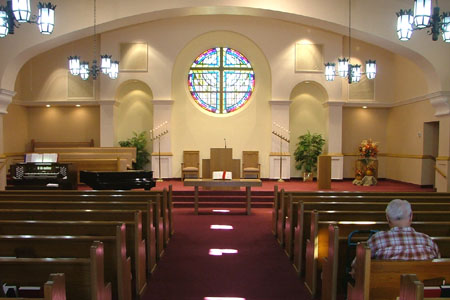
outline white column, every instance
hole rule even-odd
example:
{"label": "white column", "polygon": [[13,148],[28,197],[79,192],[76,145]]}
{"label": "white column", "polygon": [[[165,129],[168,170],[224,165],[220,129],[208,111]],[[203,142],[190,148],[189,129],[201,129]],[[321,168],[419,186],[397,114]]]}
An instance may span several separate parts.
{"label": "white column", "polygon": [[8,105],[12,102],[12,99],[16,92],[3,89],[0,89],[0,190],[5,190],[6,184],[6,175],[7,171],[6,162],[6,157],[3,156],[4,150],[4,136],[3,121],[3,117],[7,112]]}
{"label": "white column", "polygon": [[99,100],[100,106],[100,147],[110,147],[114,146],[114,108],[115,100]]}
{"label": "white column", "polygon": [[[290,179],[290,164],[291,156],[289,148],[289,143],[272,134],[271,147],[271,152],[269,160],[270,161],[269,170],[269,179],[280,179],[280,168],[281,170],[281,179]],[[278,126],[272,125],[272,130],[278,131],[289,140],[291,135],[285,130],[289,131],[290,118],[289,108],[291,101],[289,100],[270,100],[272,119],[272,124],[276,123]],[[280,129],[281,126],[284,129]]]}
{"label": "white column", "polygon": [[342,150],[342,111],[344,103],[343,101],[329,101],[324,104],[326,108],[328,115],[327,121],[328,141],[328,154],[332,156],[332,171],[331,175],[332,179],[343,180],[343,166],[344,164]]}
{"label": "white column", "polygon": [[173,100],[153,100],[153,129],[167,122],[166,128],[168,133],[162,136],[160,140],[156,139],[153,142],[152,164],[153,178],[172,178],[172,165],[171,138],[171,120],[173,104]]}
{"label": "white column", "polygon": [[439,121],[439,143],[438,158],[436,159],[435,186],[438,192],[450,192],[450,138],[449,140],[450,132],[450,92],[440,92],[430,95],[430,102],[435,109],[435,115]]}

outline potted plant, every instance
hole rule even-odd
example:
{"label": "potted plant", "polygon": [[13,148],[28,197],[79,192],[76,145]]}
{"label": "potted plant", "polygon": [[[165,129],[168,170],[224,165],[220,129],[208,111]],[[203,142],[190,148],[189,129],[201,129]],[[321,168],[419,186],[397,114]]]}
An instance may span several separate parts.
{"label": "potted plant", "polygon": [[325,144],[325,140],[323,139],[321,134],[312,134],[308,131],[306,134],[302,135],[298,138],[299,140],[297,147],[294,153],[294,157],[296,162],[296,170],[304,170],[303,177],[304,181],[313,181],[313,173],[317,168],[317,160],[318,156],[322,153],[322,148]]}
{"label": "potted plant", "polygon": [[128,139],[124,141],[119,141],[119,145],[122,147],[135,147],[136,149],[136,162],[133,162],[133,169],[138,170],[139,170],[143,169],[145,165],[149,162],[149,153],[146,149],[147,141],[146,133],[147,132],[143,131],[142,132],[138,134],[135,132],[133,132],[133,137]]}

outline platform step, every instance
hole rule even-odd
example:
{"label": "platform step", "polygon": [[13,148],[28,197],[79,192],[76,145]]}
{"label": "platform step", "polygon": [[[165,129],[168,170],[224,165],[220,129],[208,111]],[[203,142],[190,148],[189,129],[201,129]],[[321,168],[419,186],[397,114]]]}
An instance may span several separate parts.
{"label": "platform step", "polygon": [[[226,202],[245,201],[246,197],[245,195],[232,196],[226,195],[219,195],[209,196],[199,195],[199,202],[208,202],[215,201],[219,202],[222,201]],[[189,195],[177,196],[173,195],[173,202],[192,202],[194,199],[194,195]],[[261,196],[251,194],[252,203],[254,201],[264,202],[268,202],[272,203],[273,201],[273,195],[272,197],[268,196]]]}
{"label": "platform step", "polygon": [[[240,201],[242,202],[200,202],[199,205],[200,208],[245,208],[246,206],[246,202]],[[264,202],[253,202],[252,200],[251,207],[254,208],[272,208],[272,203]],[[194,203],[192,202],[173,202],[173,206],[176,208],[189,208],[194,207]]]}

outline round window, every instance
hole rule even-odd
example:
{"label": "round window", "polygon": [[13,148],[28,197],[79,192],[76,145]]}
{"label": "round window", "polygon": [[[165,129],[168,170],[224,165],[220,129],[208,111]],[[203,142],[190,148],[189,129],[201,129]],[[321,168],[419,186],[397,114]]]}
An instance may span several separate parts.
{"label": "round window", "polygon": [[245,105],[251,97],[255,84],[255,77],[253,69],[249,61],[239,52],[230,48],[219,47],[208,49],[196,58],[190,69],[188,77],[189,90],[195,102],[202,108],[210,112],[217,114],[228,114],[236,111]]}

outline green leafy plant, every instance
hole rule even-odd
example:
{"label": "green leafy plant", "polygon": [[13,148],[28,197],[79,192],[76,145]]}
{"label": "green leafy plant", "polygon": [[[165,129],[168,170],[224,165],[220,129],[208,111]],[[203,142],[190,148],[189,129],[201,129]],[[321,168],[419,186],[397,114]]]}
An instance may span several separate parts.
{"label": "green leafy plant", "polygon": [[304,169],[304,172],[311,173],[317,169],[317,160],[318,156],[322,153],[322,148],[325,144],[325,140],[323,139],[321,134],[311,134],[308,130],[307,134],[302,135],[298,138],[299,140],[297,147],[294,153],[294,157],[296,161],[296,169],[300,170]]}
{"label": "green leafy plant", "polygon": [[122,147],[135,147],[136,149],[136,162],[133,162],[133,169],[137,170],[142,169],[143,169],[146,164],[150,161],[149,158],[150,153],[146,150],[147,140],[146,133],[147,132],[143,131],[142,132],[138,134],[139,133],[133,132],[134,136],[124,141],[119,141],[119,145]]}

